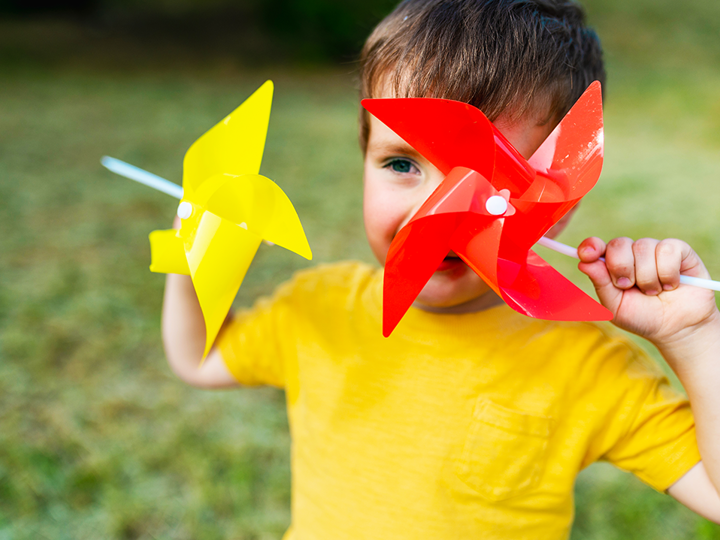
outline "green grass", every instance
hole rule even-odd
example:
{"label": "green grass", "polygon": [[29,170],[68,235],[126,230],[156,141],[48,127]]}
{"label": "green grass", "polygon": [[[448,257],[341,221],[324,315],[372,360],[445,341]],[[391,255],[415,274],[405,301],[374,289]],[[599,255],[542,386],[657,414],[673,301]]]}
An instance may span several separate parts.
{"label": "green grass", "polygon": [[[177,203],[170,198],[109,174],[99,166],[100,155],[109,154],[179,182],[183,153],[194,140],[271,76],[276,82],[276,97],[262,172],[280,183],[299,211],[317,262],[354,258],[371,260],[361,222],[361,163],[356,141],[356,104],[352,66],[334,70],[295,71],[277,68],[264,73],[244,70],[222,58],[207,66],[107,69],[73,56],[66,62],[10,62],[0,68],[0,414],[0,539],[280,538],[289,521],[289,443],[283,393],[268,389],[210,392],[191,389],[172,376],[164,360],[159,337],[159,316],[164,278],[149,273],[148,231],[169,226]],[[701,253],[713,275],[720,278],[720,241],[716,230],[720,205],[720,108],[717,98],[720,75],[710,51],[683,62],[682,57],[712,39],[712,33],[699,32],[696,42],[685,32],[665,47],[679,52],[649,59],[644,48],[624,54],[625,33],[613,29],[618,13],[595,2],[598,26],[609,33],[610,87],[606,116],[606,164],[600,184],[587,198],[564,240],[573,243],[587,236],[676,236],[687,240]],[[577,486],[577,517],[572,540],[647,538],[720,538],[718,528],[624,473],[596,464],[580,475]],[[261,248],[236,301],[245,306],[305,265],[302,259],[279,248]],[[585,283],[571,261],[542,252],[578,283]],[[661,43],[661,35],[640,27],[641,42]]]}

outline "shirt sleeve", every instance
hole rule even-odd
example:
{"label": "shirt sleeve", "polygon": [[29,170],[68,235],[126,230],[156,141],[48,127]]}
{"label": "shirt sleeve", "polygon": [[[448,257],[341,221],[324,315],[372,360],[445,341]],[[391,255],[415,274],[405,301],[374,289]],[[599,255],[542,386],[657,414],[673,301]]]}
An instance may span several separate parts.
{"label": "shirt sleeve", "polygon": [[223,330],[218,337],[217,345],[228,369],[240,384],[251,386],[266,385],[285,388],[285,372],[293,330],[292,325],[292,308],[293,282],[291,281],[278,288],[272,297],[259,299],[252,308],[237,311],[232,321]]}
{"label": "shirt sleeve", "polygon": [[634,474],[644,482],[659,491],[665,491],[701,460],[695,436],[695,425],[689,402],[682,393],[674,389],[656,364],[642,352],[633,347],[632,359],[622,379],[626,386],[618,397],[621,404],[615,410],[619,417],[616,427],[607,429],[615,431],[612,443],[600,458]]}

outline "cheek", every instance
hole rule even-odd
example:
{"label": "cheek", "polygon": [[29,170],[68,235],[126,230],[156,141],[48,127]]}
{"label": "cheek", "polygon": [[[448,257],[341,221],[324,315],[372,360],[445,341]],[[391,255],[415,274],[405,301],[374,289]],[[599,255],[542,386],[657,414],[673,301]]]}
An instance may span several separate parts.
{"label": "cheek", "polygon": [[403,200],[391,189],[381,187],[366,178],[364,190],[363,210],[365,229],[371,248],[380,262],[384,263],[389,246],[406,216],[407,210],[397,202]]}

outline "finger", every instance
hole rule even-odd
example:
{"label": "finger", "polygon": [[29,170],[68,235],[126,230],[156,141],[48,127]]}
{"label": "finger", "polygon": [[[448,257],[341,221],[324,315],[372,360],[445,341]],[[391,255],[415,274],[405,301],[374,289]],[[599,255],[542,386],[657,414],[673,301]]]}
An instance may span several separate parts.
{"label": "finger", "polygon": [[599,260],[592,263],[580,262],[578,266],[579,270],[588,276],[592,282],[600,302],[614,314],[616,313],[623,295],[623,291],[615,287],[608,270],[604,262]]}
{"label": "finger", "polygon": [[604,241],[596,237],[591,237],[584,240],[578,247],[578,256],[583,263],[591,263],[597,261],[605,253],[606,245]]}
{"label": "finger", "polygon": [[675,240],[681,248],[682,256],[682,261],[680,271],[681,274],[705,279],[710,279],[710,275],[701,259],[693,249],[686,243],[680,240]]}
{"label": "finger", "polygon": [[621,289],[628,289],[634,286],[635,282],[635,266],[632,246],[633,242],[632,239],[625,237],[611,239],[607,246],[605,256],[606,265],[614,285]]}
{"label": "finger", "polygon": [[635,272],[635,282],[637,287],[646,295],[657,295],[662,291],[656,263],[656,247],[659,243],[658,240],[650,238],[642,238],[632,244],[632,251],[634,256]]}
{"label": "finger", "polygon": [[663,290],[673,290],[679,286],[680,272],[683,260],[683,244],[689,248],[686,243],[673,239],[666,239],[659,242],[655,249],[655,253],[658,277],[662,286]]}

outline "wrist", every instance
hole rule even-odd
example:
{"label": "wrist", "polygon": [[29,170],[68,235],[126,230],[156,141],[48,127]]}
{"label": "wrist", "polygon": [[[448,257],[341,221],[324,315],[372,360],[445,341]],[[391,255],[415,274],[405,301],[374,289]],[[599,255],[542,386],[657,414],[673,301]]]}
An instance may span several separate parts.
{"label": "wrist", "polygon": [[676,373],[679,366],[690,368],[702,364],[707,361],[720,364],[720,312],[715,308],[708,316],[698,323],[672,335],[660,340],[651,340]]}
{"label": "wrist", "polygon": [[196,296],[195,289],[190,276],[178,274],[167,274],[166,281],[166,286],[169,290],[176,291],[182,294],[194,297]]}

